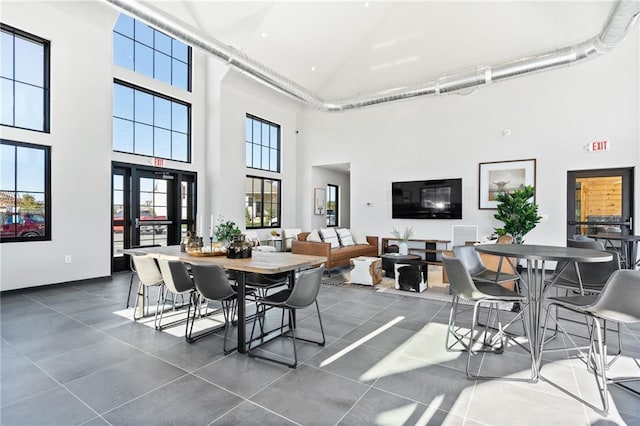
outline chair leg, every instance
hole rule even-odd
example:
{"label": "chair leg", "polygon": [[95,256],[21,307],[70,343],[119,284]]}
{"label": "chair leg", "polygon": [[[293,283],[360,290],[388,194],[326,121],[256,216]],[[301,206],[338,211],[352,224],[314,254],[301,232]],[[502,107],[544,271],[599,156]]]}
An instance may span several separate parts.
{"label": "chair leg", "polygon": [[[603,335],[600,323],[597,318],[593,318],[593,325],[595,326],[597,350],[594,351],[594,356],[596,356],[595,352],[597,352],[597,366],[594,370],[594,375],[599,388],[604,410],[604,414],[608,416],[609,405],[606,372],[606,346],[603,339]],[[598,379],[598,369],[600,372],[600,382]]]}
{"label": "chair leg", "polygon": [[136,275],[135,271],[134,273],[133,271],[130,278],[129,290],[128,291],[126,304],[126,308],[129,308],[131,291],[132,290],[133,280]]}
{"label": "chair leg", "polygon": [[[292,338],[294,357],[294,363],[288,366],[295,369],[297,366],[298,361],[297,360],[296,335],[295,337],[295,327],[291,327]],[[292,309],[288,309],[289,319],[291,325],[293,322],[293,311]]]}

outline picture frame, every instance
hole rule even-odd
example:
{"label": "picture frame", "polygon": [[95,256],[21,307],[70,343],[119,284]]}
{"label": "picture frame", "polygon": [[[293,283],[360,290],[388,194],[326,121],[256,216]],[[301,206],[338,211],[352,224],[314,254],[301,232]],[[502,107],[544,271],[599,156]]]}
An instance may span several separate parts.
{"label": "picture frame", "polygon": [[519,189],[525,186],[530,185],[535,187],[536,177],[536,159],[525,159],[523,160],[502,161],[479,163],[479,209],[497,209],[497,201],[495,201],[495,195],[500,192]]}
{"label": "picture frame", "polygon": [[314,188],[314,215],[322,215],[326,214],[326,190],[323,188]]}

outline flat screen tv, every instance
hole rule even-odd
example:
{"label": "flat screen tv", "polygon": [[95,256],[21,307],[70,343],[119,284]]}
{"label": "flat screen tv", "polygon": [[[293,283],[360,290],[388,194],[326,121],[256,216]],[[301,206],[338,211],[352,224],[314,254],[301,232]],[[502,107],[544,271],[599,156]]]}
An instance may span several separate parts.
{"label": "flat screen tv", "polygon": [[462,178],[452,179],[430,180],[399,182],[392,182],[392,218],[401,219],[462,219]]}

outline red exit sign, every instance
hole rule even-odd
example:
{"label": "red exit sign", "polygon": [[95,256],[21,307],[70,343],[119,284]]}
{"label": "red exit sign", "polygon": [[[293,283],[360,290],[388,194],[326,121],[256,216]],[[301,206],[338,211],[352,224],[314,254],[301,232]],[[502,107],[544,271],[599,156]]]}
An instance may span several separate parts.
{"label": "red exit sign", "polygon": [[160,158],[153,158],[153,166],[158,167],[164,167],[164,159]]}
{"label": "red exit sign", "polygon": [[591,152],[607,151],[610,150],[610,142],[605,140],[603,141],[598,141],[590,142],[588,145],[588,150]]}

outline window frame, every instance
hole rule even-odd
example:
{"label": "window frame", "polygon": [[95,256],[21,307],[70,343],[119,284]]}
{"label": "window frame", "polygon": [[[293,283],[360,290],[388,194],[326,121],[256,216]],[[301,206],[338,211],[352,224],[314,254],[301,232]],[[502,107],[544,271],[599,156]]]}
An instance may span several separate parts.
{"label": "window frame", "polygon": [[[45,222],[44,235],[35,237],[22,237],[18,236],[12,237],[2,237],[0,234],[0,243],[22,242],[43,241],[50,241],[52,232],[51,211],[51,147],[49,146],[23,142],[0,138],[0,145],[10,145],[15,147],[19,147],[42,150],[44,154],[44,207],[44,212]],[[8,191],[16,194],[23,191],[17,191],[17,166],[14,169],[14,186],[13,191]],[[3,192],[5,188],[0,188]],[[17,160],[14,157],[14,162]]]}
{"label": "window frame", "polygon": [[[179,99],[124,81],[120,79],[114,78],[113,85],[120,85],[134,90],[134,101],[132,106],[135,114],[135,91],[137,91],[148,94],[152,96],[164,99],[170,102],[179,104],[187,107],[187,160],[182,160],[160,156],[137,153],[135,151],[135,123],[147,125],[149,124],[137,121],[126,118],[120,117],[115,115],[115,101],[112,113],[112,130],[113,128],[113,120],[116,118],[134,123],[133,145],[134,149],[133,152],[113,149],[113,134],[112,141],[112,151],[137,156],[151,158],[159,158],[188,164],[192,163],[192,104]],[[167,130],[166,128],[157,126],[154,124],[149,125],[154,129],[160,129]],[[154,131],[153,144],[153,150],[155,154],[155,132]],[[152,113],[155,122],[155,115],[153,110]],[[170,132],[174,129],[168,129]],[[174,119],[172,114],[171,119]]]}
{"label": "window frame", "polygon": [[[123,66],[121,67],[169,85],[179,90],[185,90],[192,93],[193,54],[192,47],[188,44],[152,26],[125,13],[121,13],[116,21],[112,30],[112,43],[114,43],[114,33],[133,42],[133,68]],[[169,57],[171,61],[175,60],[185,64],[184,60],[174,56],[173,45],[174,40],[186,46],[187,50],[187,60],[186,64],[187,68],[187,85],[186,89],[173,84],[173,68],[171,68],[171,82],[169,83],[156,77],[156,54],[163,55]],[[151,49],[153,53],[152,58],[152,75],[143,72],[135,69],[136,43]],[[121,15],[124,15],[133,20],[133,37],[116,30],[116,25]],[[136,39],[136,22],[148,27],[153,31],[152,36],[152,46],[142,40]],[[171,55],[156,48],[156,33],[159,33],[168,38],[172,41]],[[115,64],[115,54],[113,60],[114,65],[122,66]]]}
{"label": "window frame", "polygon": [[[265,190],[264,188],[266,180],[278,182],[278,188],[277,213],[278,223],[274,225],[269,224],[265,225],[264,220],[265,217],[264,212],[264,201],[262,204],[260,220],[260,225],[256,226],[250,226],[245,222],[246,229],[268,229],[281,228],[282,219],[281,215],[282,211],[282,181],[283,180],[264,176],[250,175],[246,175],[245,180],[245,188],[248,179],[260,180],[260,196],[263,201],[265,197]],[[249,205],[248,201],[245,198],[245,212]]]}
{"label": "window frame", "polygon": [[[251,145],[252,158],[251,165],[248,165],[248,159],[245,158],[245,164],[248,169],[257,170],[274,173],[281,173],[282,167],[281,156],[282,158],[281,126],[278,124],[256,116],[248,113],[246,113],[245,120],[245,153],[247,149],[247,145]],[[251,141],[248,140],[248,136],[246,133],[246,120],[252,120],[252,124],[251,128],[253,129],[253,122],[257,122],[268,125],[270,127],[276,128],[277,132],[277,166],[275,171],[269,168],[257,167],[253,159],[253,146],[256,145],[260,146],[261,154],[263,149],[271,150],[270,145],[264,145],[261,138],[260,144],[256,144],[252,135]]]}
{"label": "window frame", "polygon": [[[1,126],[43,133],[50,133],[50,105],[51,91],[50,84],[51,64],[50,41],[32,34],[0,22],[0,31],[7,32],[12,34],[14,43],[13,56],[14,72],[12,78],[0,77],[1,79],[5,79],[12,82],[12,93],[14,97],[12,108],[12,125],[0,123]],[[15,85],[16,81],[15,70],[15,37],[17,36],[43,46],[43,79],[42,83],[43,99],[43,117],[42,130],[18,126],[15,125]],[[28,83],[22,83],[34,87],[39,87]]]}

